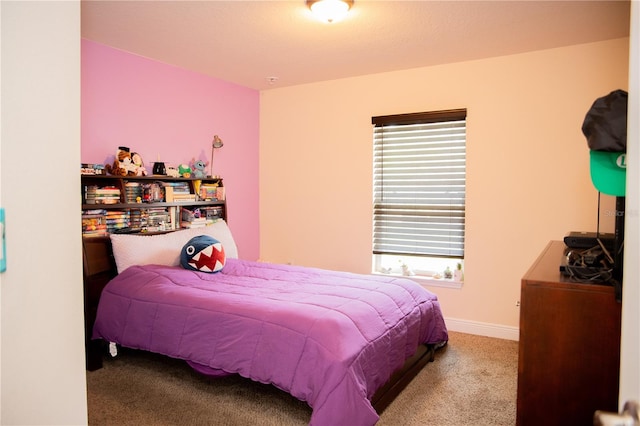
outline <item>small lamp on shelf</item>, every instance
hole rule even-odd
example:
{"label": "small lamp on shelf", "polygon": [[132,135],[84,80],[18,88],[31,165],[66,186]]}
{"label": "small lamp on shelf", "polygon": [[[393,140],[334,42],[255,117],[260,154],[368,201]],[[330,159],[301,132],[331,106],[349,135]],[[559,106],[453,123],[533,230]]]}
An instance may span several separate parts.
{"label": "small lamp on shelf", "polygon": [[224,145],[222,140],[218,135],[214,135],[214,137],[212,143],[212,151],[211,160],[210,173],[211,177],[214,177],[213,171],[214,155],[215,149],[219,149],[220,148]]}

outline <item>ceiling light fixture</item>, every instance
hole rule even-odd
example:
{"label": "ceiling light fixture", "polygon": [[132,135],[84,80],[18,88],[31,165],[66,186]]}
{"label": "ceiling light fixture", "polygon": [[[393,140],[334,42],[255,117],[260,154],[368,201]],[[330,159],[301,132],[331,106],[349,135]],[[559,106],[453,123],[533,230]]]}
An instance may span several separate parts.
{"label": "ceiling light fixture", "polygon": [[306,3],[314,15],[315,15],[321,20],[329,23],[336,22],[344,18],[354,2],[353,0],[306,0]]}

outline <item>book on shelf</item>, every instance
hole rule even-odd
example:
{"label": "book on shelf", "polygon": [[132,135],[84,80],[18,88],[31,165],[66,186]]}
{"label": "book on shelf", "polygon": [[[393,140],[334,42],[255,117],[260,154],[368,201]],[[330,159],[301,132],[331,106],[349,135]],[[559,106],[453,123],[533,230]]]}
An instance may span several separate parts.
{"label": "book on shelf", "polygon": [[111,210],[106,213],[105,217],[108,231],[110,233],[118,229],[128,228],[130,225],[130,217],[129,210]]}
{"label": "book on shelf", "polygon": [[113,186],[98,187],[97,185],[90,185],[85,187],[85,204],[115,204],[120,202],[120,189]]}
{"label": "book on shelf", "polygon": [[177,203],[184,202],[193,202],[197,201],[196,195],[194,194],[185,194],[175,193],[174,191],[173,198],[173,202],[179,202]]}
{"label": "book on shelf", "polygon": [[190,193],[190,187],[188,183],[186,182],[162,182],[162,184],[165,188],[170,187],[171,187],[174,193]]}
{"label": "book on shelf", "polygon": [[201,217],[199,218],[195,218],[191,220],[185,220],[185,222],[189,222],[195,224],[202,224],[207,222],[207,220],[205,217]]}
{"label": "book on shelf", "polygon": [[109,235],[110,234],[106,230],[86,231],[83,230],[82,235],[84,237],[104,237]]}
{"label": "book on shelf", "polygon": [[180,207],[176,206],[172,206],[168,208],[168,209],[171,221],[170,226],[172,230],[175,230],[180,228]]}
{"label": "book on shelf", "polygon": [[165,192],[165,202],[174,202],[174,188],[170,186],[167,186],[164,188]]}
{"label": "book on shelf", "polygon": [[85,226],[83,225],[82,231],[82,235],[85,236],[106,236],[108,233],[107,227],[104,223],[100,225],[91,225]]}
{"label": "book on shelf", "polygon": [[219,186],[216,191],[216,196],[217,200],[222,201],[224,201],[226,196],[225,188],[221,186]]}
{"label": "book on shelf", "polygon": [[82,228],[83,230],[87,230],[106,229],[106,224],[103,218],[83,218],[82,221]]}
{"label": "book on shelf", "polygon": [[200,187],[199,193],[201,200],[212,201],[217,201],[217,191],[219,187],[218,183],[202,183]]}
{"label": "book on shelf", "polygon": [[190,228],[188,229],[197,228],[203,228],[208,226],[214,223],[214,221],[212,220],[206,220],[202,222],[195,222],[181,221],[180,224],[181,228]]}
{"label": "book on shelf", "polygon": [[87,237],[94,236],[104,236],[108,235],[108,232],[106,220],[106,215],[107,211],[103,209],[92,209],[83,211],[81,216],[82,230],[82,235]]}

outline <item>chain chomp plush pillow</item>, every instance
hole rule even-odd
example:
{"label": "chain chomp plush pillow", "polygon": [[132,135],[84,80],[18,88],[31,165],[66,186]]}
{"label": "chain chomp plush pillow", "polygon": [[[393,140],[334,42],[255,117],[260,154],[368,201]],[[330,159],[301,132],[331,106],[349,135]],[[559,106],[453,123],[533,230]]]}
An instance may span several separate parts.
{"label": "chain chomp plush pillow", "polygon": [[221,243],[213,237],[206,235],[200,235],[192,238],[183,246],[180,256],[180,263],[183,268],[203,272],[213,273],[222,270],[226,261],[225,251]]}

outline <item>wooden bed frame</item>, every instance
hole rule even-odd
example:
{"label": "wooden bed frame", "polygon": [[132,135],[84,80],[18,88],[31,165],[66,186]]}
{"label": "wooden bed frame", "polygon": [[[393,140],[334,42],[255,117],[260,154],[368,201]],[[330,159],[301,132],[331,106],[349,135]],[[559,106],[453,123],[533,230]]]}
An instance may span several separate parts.
{"label": "wooden bed frame", "polygon": [[[117,271],[109,237],[84,237],[83,242],[83,262],[85,317],[85,332],[86,366],[87,370],[92,371],[102,368],[103,356],[106,352],[104,342],[90,339],[96,316],[101,293],[106,284],[117,275]],[[433,345],[420,345],[415,354],[406,361],[403,367],[396,371],[391,377],[374,395],[371,399],[374,408],[379,415],[411,381],[426,364],[434,360],[434,354],[437,348]]]}

